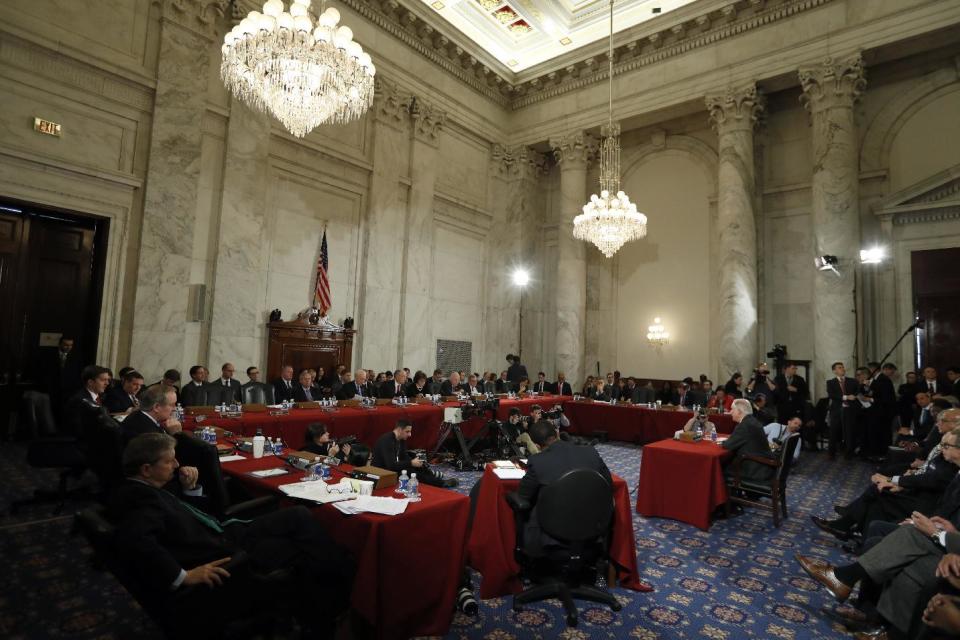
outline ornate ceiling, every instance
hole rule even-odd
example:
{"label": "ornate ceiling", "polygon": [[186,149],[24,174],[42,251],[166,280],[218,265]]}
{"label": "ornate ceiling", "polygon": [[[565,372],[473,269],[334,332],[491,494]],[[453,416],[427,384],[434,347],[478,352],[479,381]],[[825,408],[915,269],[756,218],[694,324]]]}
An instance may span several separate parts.
{"label": "ornate ceiling", "polygon": [[[609,32],[609,0],[420,0],[428,7],[493,57],[513,71],[518,72],[607,37]],[[616,0],[614,6],[614,28],[617,33],[692,3],[696,0]]]}

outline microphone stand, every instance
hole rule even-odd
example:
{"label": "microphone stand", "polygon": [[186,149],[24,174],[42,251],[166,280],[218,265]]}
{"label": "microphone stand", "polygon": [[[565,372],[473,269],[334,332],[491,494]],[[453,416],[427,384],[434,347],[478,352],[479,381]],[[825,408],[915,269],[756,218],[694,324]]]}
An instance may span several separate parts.
{"label": "microphone stand", "polygon": [[870,379],[872,379],[880,369],[889,356],[893,353],[905,337],[912,332],[918,329],[921,323],[922,322],[918,320],[904,331],[904,332],[898,339],[891,348],[879,361],[878,367],[870,372]]}

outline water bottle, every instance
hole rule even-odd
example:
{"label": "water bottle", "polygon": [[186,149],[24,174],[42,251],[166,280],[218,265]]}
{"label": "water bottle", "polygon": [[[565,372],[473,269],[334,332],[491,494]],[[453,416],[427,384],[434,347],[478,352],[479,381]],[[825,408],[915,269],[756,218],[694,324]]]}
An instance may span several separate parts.
{"label": "water bottle", "polygon": [[278,436],[274,443],[274,455],[278,456],[278,457],[283,455],[283,451],[284,447],[281,438]]}
{"label": "water bottle", "polygon": [[273,439],[270,437],[268,437],[264,448],[264,455],[274,455],[274,448]]}
{"label": "water bottle", "polygon": [[402,470],[401,475],[398,482],[398,486],[395,492],[402,494],[407,494],[409,479],[406,470]]}
{"label": "water bottle", "polygon": [[715,429],[711,432],[711,439],[715,444],[717,441],[717,433]]}
{"label": "water bottle", "polygon": [[253,458],[262,458],[264,454],[265,439],[260,428],[258,428],[255,436],[253,439]]}
{"label": "water bottle", "polygon": [[175,410],[176,419],[182,423],[185,417],[184,410],[181,403],[177,402]]}
{"label": "water bottle", "polygon": [[312,465],[310,465],[311,472],[311,480],[318,480],[322,479],[322,472],[320,458],[319,456],[315,457]]}
{"label": "water bottle", "polygon": [[412,473],[407,487],[407,497],[412,502],[416,502],[420,501],[419,484],[416,473]]}
{"label": "water bottle", "polygon": [[302,481],[308,482],[314,480],[313,473],[314,475],[313,466],[308,461],[304,468],[304,472],[303,474]]}

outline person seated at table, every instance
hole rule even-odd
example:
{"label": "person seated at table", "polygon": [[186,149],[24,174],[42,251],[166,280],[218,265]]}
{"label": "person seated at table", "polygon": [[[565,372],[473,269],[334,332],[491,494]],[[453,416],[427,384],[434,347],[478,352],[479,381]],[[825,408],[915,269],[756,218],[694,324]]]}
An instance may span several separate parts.
{"label": "person seated at table", "polygon": [[[750,455],[768,457],[772,457],[766,435],[763,429],[763,425],[753,416],[753,409],[750,402],[746,399],[738,398],[732,402],[731,418],[737,424],[729,438],[724,441],[721,446],[736,455],[729,462],[739,455]],[[773,474],[774,468],[751,460],[743,460],[740,464],[740,479],[756,482],[767,482]],[[725,469],[725,473],[729,473],[729,469]]]}
{"label": "person seated at table", "polygon": [[683,427],[683,431],[688,432],[694,432],[697,428],[698,422],[703,431],[703,437],[707,439],[711,438],[712,434],[716,433],[716,425],[708,420],[705,410],[702,407],[699,412],[685,423]]}
{"label": "person seated at table", "polygon": [[522,416],[520,409],[517,407],[513,407],[509,410],[507,422],[505,426],[507,431],[516,443],[524,447],[529,455],[536,455],[540,450],[530,437],[528,432],[529,418]]}
{"label": "person seated at table", "polygon": [[740,372],[735,372],[723,387],[727,394],[735,399],[744,397],[742,391],[743,377]]}
{"label": "person seated at table", "polygon": [[416,473],[419,481],[430,485],[447,488],[457,487],[458,482],[456,478],[445,478],[442,472],[435,471],[427,465],[427,462],[411,454],[407,450],[406,441],[412,436],[412,423],[406,419],[401,419],[396,422],[393,430],[382,435],[376,442],[373,449],[372,466],[390,470],[399,474],[405,470],[409,474]]}
{"label": "person seated at table", "polygon": [[124,445],[139,435],[146,433],[166,433],[172,435],[178,433],[182,430],[182,425],[172,414],[176,404],[176,392],[170,387],[162,387],[158,389],[150,389],[142,396],[138,410],[128,416],[120,425],[121,438]]}
{"label": "person seated at table", "polygon": [[312,377],[309,369],[301,369],[298,373],[298,381],[293,387],[292,397],[294,401],[301,402],[310,402],[320,400],[322,396],[321,390],[313,384]]}
{"label": "person seated at table", "polygon": [[734,398],[728,395],[722,387],[717,389],[706,405],[708,409],[714,409],[719,413],[728,413],[731,409]]}
{"label": "person seated at table", "polygon": [[439,394],[442,396],[455,396],[463,392],[463,388],[460,375],[457,371],[453,371],[445,381],[441,384]]}
{"label": "person seated at table", "polygon": [[595,379],[593,375],[588,375],[584,382],[581,392],[581,396],[588,397],[592,393],[595,387],[594,381]]}
{"label": "person seated at table", "polygon": [[406,372],[402,369],[397,369],[393,375],[393,380],[385,380],[380,383],[378,389],[378,397],[383,398],[393,398],[407,396],[409,395]]}
{"label": "person seated at table", "polygon": [[753,397],[754,412],[754,416],[764,425],[776,422],[776,416],[768,408],[768,397],[766,393],[758,393]]}
{"label": "person seated at table", "polygon": [[517,383],[516,395],[521,396],[528,393],[530,384],[528,377],[522,377]]}
{"label": "person seated at table", "polygon": [[708,401],[714,395],[713,382],[708,379],[703,379],[700,383],[700,388],[704,396]]}
{"label": "person seated at table", "polygon": [[307,425],[305,436],[305,442],[301,450],[323,456],[336,457],[341,461],[345,461],[349,458],[351,451],[351,444],[344,444],[341,448],[336,442],[332,440],[327,425],[323,423],[312,423]]}
{"label": "person seated at table", "polygon": [[630,402],[630,397],[629,393],[627,390],[627,382],[626,378],[618,378],[613,386],[613,392],[611,397],[619,401]]}
{"label": "person seated at table", "polygon": [[658,401],[665,405],[676,405],[679,401],[679,395],[675,390],[672,383],[669,381],[664,381],[661,386],[660,390],[656,394],[656,401]]}
{"label": "person seated at table", "polygon": [[[122,464],[125,479],[113,493],[108,514],[117,527],[117,552],[126,569],[137,575],[139,581],[158,598],[186,586],[203,585],[222,594],[224,604],[248,594],[250,569],[265,574],[281,569],[293,569],[298,583],[293,595],[304,600],[294,610],[308,612],[310,619],[332,627],[331,621],[347,609],[355,569],[347,553],[331,540],[315,517],[303,506],[283,508],[250,521],[238,520],[219,521],[204,511],[203,488],[197,484],[198,472],[193,466],[180,468],[175,456],[175,439],[167,434],[152,433],[136,436],[123,451]],[[232,574],[224,565],[239,553],[246,553],[251,564]]]}
{"label": "person seated at table", "polygon": [[465,393],[471,396],[483,395],[484,391],[482,386],[480,384],[476,374],[472,374],[468,377],[468,381],[463,388]]}
{"label": "person seated at table", "polygon": [[540,453],[528,459],[526,472],[518,487],[519,496],[531,503],[532,509],[524,531],[524,544],[526,552],[532,556],[541,556],[546,545],[560,545],[559,541],[554,540],[541,531],[538,523],[536,502],[540,489],[554,482],[567,472],[576,469],[592,469],[597,471],[612,485],[612,477],[608,468],[599,454],[593,447],[582,446],[559,439],[557,431],[553,424],[547,421],[540,421],[529,426],[530,439],[540,448]]}
{"label": "person seated at table", "polygon": [[[354,380],[346,380],[337,395],[337,399],[345,399],[347,400],[356,398],[373,397],[367,384],[367,371],[363,369],[357,369]],[[345,373],[345,378],[349,378],[349,373]]]}
{"label": "person seated at table", "polygon": [[418,370],[414,375],[412,384],[408,388],[408,393],[409,397],[414,398],[423,397],[430,394],[427,379],[425,372]]}
{"label": "person seated at table", "polygon": [[537,382],[533,386],[533,391],[539,394],[552,393],[552,387],[551,383],[547,381],[545,372],[539,370]]}
{"label": "person seated at table", "polygon": [[293,380],[294,372],[293,367],[289,365],[285,365],[281,367],[281,373],[279,378],[273,382],[274,392],[274,400],[278,403],[294,399],[294,388],[297,383]]}
{"label": "person seated at table", "polygon": [[[802,419],[799,415],[791,417],[787,420],[786,424],[782,424],[775,422],[770,423],[764,426],[764,431],[770,444],[771,451],[775,453],[779,451],[782,444],[791,433],[800,433],[802,425]],[[794,461],[798,460],[801,452],[801,446],[796,446],[794,456]]]}
{"label": "person seated at table", "polygon": [[635,388],[631,395],[631,402],[635,404],[648,404],[656,401],[656,392],[650,380],[645,382],[637,380]]}
{"label": "person seated at table", "polygon": [[201,365],[194,365],[189,369],[189,373],[191,380],[187,384],[183,385],[180,396],[183,406],[188,407],[206,404],[211,405],[216,403],[212,401],[207,401],[206,394],[201,392],[206,388],[207,369]]}
{"label": "person seated at table", "polygon": [[485,393],[496,394],[497,392],[497,378],[495,373],[491,372],[487,372],[483,377],[482,381],[482,385]]}
{"label": "person seated at table", "polygon": [[120,385],[107,390],[104,394],[102,400],[103,404],[111,414],[119,414],[128,415],[139,408],[138,395],[144,383],[144,378],[139,372],[132,370],[127,372],[122,376]]}
{"label": "person seated at table", "polygon": [[595,378],[592,388],[588,390],[586,397],[592,400],[596,401],[609,402],[610,398],[606,390],[605,380],[602,378]]}

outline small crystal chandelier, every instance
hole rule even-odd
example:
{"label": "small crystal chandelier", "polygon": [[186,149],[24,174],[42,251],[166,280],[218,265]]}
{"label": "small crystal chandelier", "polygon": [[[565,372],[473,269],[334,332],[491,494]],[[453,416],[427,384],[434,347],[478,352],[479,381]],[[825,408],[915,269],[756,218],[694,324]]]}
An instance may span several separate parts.
{"label": "small crystal chandelier", "polygon": [[222,51],[221,77],[230,92],[250,107],[276,117],[292,135],[302,138],[319,125],[326,123],[346,123],[362,116],[373,102],[375,68],[369,55],[354,41],[351,28],[339,26],[340,12],[331,7],[322,12],[315,24],[309,12],[310,0],[291,0],[288,13],[282,0],[268,0],[263,6],[263,13],[252,11],[225,36]]}
{"label": "small crystal chandelier", "polygon": [[656,348],[660,348],[669,342],[669,334],[661,323],[661,318],[657,317],[654,320],[654,324],[648,326],[647,339],[648,343]]}
{"label": "small crystal chandelier", "polygon": [[647,217],[637,211],[636,206],[620,188],[620,157],[621,149],[619,143],[620,125],[613,122],[612,102],[613,88],[613,0],[610,0],[610,36],[608,57],[609,67],[609,88],[608,123],[602,127],[601,134],[603,138],[600,148],[600,196],[592,195],[590,201],[583,208],[583,213],[575,217],[573,234],[575,238],[592,242],[609,259],[627,242],[645,237]]}

